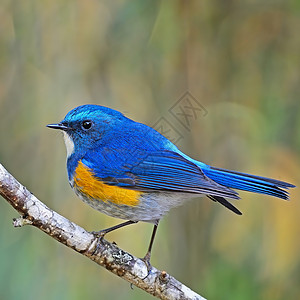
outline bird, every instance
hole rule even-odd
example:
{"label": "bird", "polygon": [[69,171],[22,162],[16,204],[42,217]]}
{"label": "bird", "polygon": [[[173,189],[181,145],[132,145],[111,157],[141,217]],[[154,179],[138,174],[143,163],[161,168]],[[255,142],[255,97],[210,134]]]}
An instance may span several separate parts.
{"label": "bird", "polygon": [[62,131],[67,153],[67,170],[69,183],[78,197],[93,208],[109,216],[122,219],[126,221],[118,225],[95,232],[99,238],[103,238],[107,233],[122,227],[142,221],[150,223],[154,225],[148,249],[143,259],[148,266],[150,266],[151,251],[159,222],[172,208],[177,207],[196,197],[206,196],[213,201],[219,203],[238,215],[243,214],[227,200],[240,199],[237,190],[269,195],[286,200],[290,199],[288,189],[296,187],[295,185],[275,179],[214,167],[194,159],[180,151],[178,147],[156,130],[144,124],[132,120],[117,110],[98,105],[86,104],[77,107],[68,112],[61,122],[47,125],[47,127]]}

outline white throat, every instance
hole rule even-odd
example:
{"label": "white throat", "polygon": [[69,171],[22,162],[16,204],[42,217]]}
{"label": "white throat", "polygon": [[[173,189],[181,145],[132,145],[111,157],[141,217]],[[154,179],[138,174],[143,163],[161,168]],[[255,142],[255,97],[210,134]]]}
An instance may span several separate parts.
{"label": "white throat", "polygon": [[64,136],[64,140],[67,152],[67,158],[69,158],[74,151],[74,143],[70,136],[67,133],[63,131]]}

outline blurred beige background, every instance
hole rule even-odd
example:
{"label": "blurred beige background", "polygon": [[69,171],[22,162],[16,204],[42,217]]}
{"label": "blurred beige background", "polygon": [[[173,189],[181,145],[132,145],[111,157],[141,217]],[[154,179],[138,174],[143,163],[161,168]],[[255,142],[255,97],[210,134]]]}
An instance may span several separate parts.
{"label": "blurred beige background", "polygon": [[[78,199],[68,185],[65,164],[65,149],[61,135],[46,128],[46,124],[60,121],[68,111],[76,106],[87,103],[99,104],[119,110],[135,120],[154,126],[162,118],[182,137],[177,142],[178,147],[188,155],[212,165],[276,178],[300,185],[300,100],[300,3],[296,0],[259,1],[213,0],[187,1],[107,1],[44,1],[30,0],[24,1],[2,0],[0,6],[0,162],[32,192],[50,207],[88,230],[98,230],[117,224],[119,220],[110,218],[90,208]],[[154,246],[152,261],[154,266],[166,270],[190,287],[209,299],[300,299],[300,212],[299,189],[293,189],[290,203],[267,196],[241,192],[242,200],[235,203],[244,216],[237,216],[206,198],[201,198],[173,211],[161,222]],[[153,299],[130,285],[31,227],[16,229],[12,228],[12,218],[18,215],[6,202],[0,199],[0,299]],[[143,256],[148,245],[152,228],[150,224],[137,224],[110,234],[107,238],[137,256]],[[187,129],[171,112],[172,108],[187,90],[208,113],[199,112],[191,119]]]}

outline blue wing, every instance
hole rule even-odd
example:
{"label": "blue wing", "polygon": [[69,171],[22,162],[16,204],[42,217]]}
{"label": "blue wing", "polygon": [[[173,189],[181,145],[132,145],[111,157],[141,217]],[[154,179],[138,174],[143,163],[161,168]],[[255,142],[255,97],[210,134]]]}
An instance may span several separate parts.
{"label": "blue wing", "polygon": [[99,179],[108,184],[141,191],[149,191],[156,192],[161,191],[180,192],[204,194],[235,199],[239,199],[237,192],[219,184],[208,178],[197,165],[183,157],[178,153],[166,150],[162,150],[149,153],[142,151],[137,151],[129,156],[128,150],[123,151],[119,149],[116,151],[98,152],[97,159],[94,151],[93,155],[87,154],[82,161],[86,165],[93,170],[95,174]]}

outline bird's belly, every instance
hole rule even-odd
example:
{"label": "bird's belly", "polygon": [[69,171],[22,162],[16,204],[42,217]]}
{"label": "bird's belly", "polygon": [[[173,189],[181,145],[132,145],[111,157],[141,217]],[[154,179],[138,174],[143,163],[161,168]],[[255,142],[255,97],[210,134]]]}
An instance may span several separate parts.
{"label": "bird's belly", "polygon": [[112,217],[128,220],[137,221],[142,221],[147,222],[154,223],[168,213],[171,208],[179,206],[195,195],[183,193],[164,192],[142,193],[139,197],[137,205],[128,205],[123,201],[112,201],[110,197],[98,199],[100,198],[92,198],[83,193],[76,188],[74,188],[75,192],[82,200],[93,208],[103,213]]}

